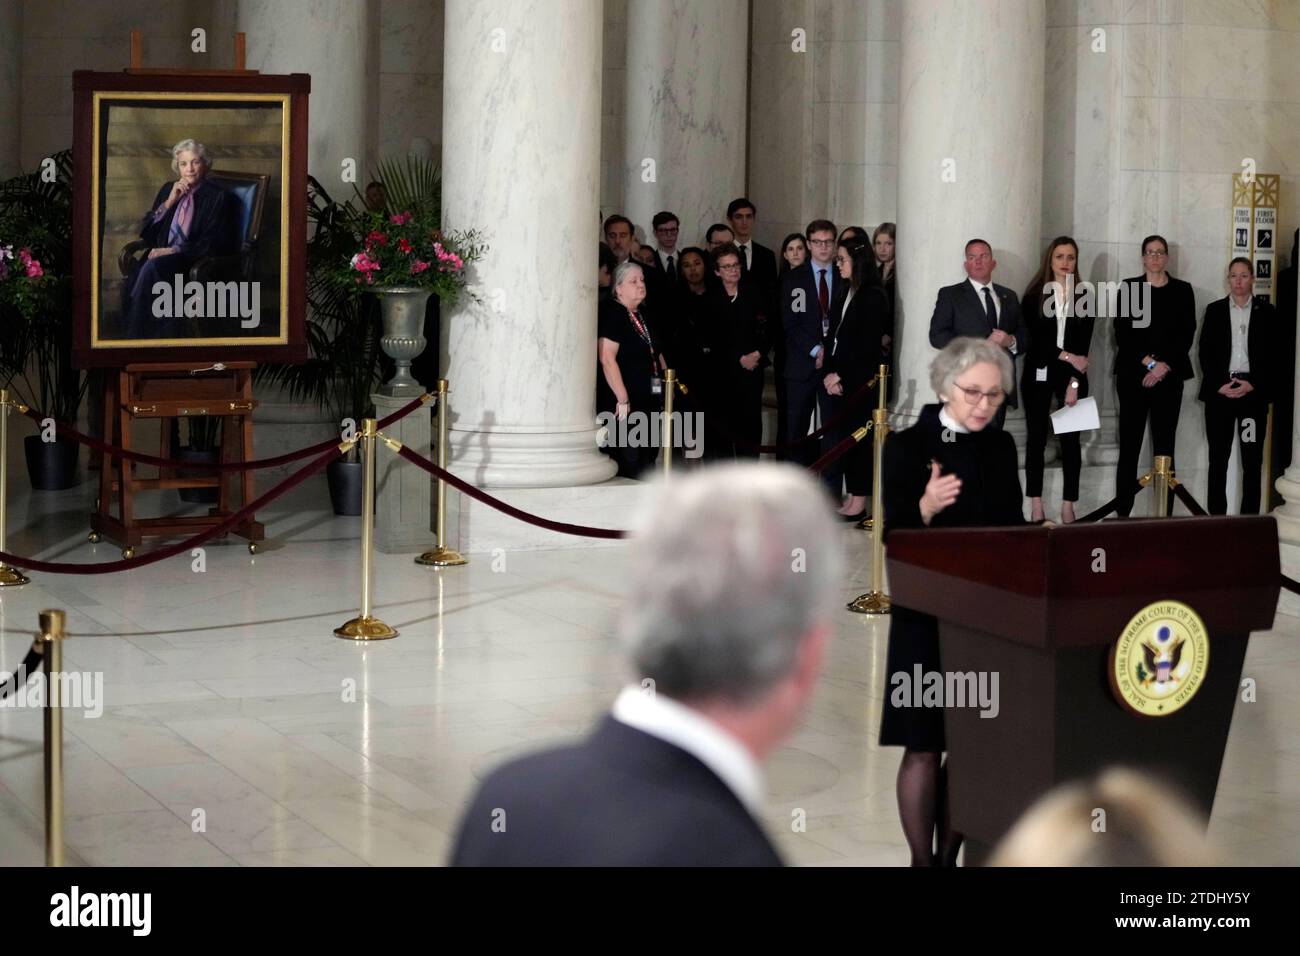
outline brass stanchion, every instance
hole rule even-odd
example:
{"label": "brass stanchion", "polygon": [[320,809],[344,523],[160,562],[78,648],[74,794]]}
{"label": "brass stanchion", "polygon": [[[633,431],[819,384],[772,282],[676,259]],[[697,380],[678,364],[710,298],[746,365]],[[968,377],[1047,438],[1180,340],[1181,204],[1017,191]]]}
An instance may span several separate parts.
{"label": "brass stanchion", "polygon": [[1173,476],[1171,456],[1157,455],[1154,459],[1151,485],[1154,495],[1150,513],[1150,517],[1168,517],[1170,513],[1169,492]]}
{"label": "brass stanchion", "polygon": [[[887,410],[887,399],[889,368],[886,364],[880,364],[875,380],[879,385],[877,408]],[[875,478],[876,470],[874,466],[874,449],[873,452],[873,499],[872,514],[863,519],[856,527],[871,533],[874,528],[874,517],[877,512],[876,507],[875,492],[878,483]]]}
{"label": "brass stanchion", "polygon": [[871,590],[859,596],[847,605],[848,609],[856,613],[877,614],[890,614],[891,601],[883,589],[884,554],[883,459],[885,441],[890,431],[886,402],[889,368],[882,364],[879,369],[877,378],[880,396],[877,408],[873,412],[872,428],[873,432],[872,530],[872,559]]}
{"label": "brass stanchion", "polygon": [[64,862],[64,843],[63,824],[64,806],[62,692],[62,641],[65,636],[65,613],[60,610],[46,610],[39,613],[40,639],[44,646],[44,665],[47,691],[44,713],[45,850],[47,866],[62,867]]}
{"label": "brass stanchion", "polygon": [[361,599],[360,614],[334,630],[335,636],[355,640],[380,640],[392,638],[399,634],[396,630],[371,614],[372,559],[377,423],[372,417],[363,420],[363,430],[360,436],[363,466]]}
{"label": "brass stanchion", "polygon": [[664,414],[662,431],[663,469],[665,480],[670,477],[672,468],[673,446],[674,433],[672,417],[674,400],[674,392],[676,385],[676,374],[674,369],[666,369],[665,373],[664,390]]}
{"label": "brass stanchion", "polygon": [[[414,559],[417,564],[436,567],[459,566],[467,563],[467,559],[457,551],[447,546],[446,529],[446,484],[440,477],[437,486],[436,545],[435,549],[425,552]],[[449,384],[447,379],[439,379],[438,386],[437,413],[438,417],[437,458],[439,467],[449,471],[449,459],[447,435],[449,413],[448,402]]]}
{"label": "brass stanchion", "polygon": [[[6,550],[7,474],[7,456],[8,436],[7,422],[11,404],[21,411],[26,411],[26,407],[10,401],[7,389],[0,389],[0,551]],[[27,584],[30,580],[26,575],[0,561],[0,587],[15,587]]]}

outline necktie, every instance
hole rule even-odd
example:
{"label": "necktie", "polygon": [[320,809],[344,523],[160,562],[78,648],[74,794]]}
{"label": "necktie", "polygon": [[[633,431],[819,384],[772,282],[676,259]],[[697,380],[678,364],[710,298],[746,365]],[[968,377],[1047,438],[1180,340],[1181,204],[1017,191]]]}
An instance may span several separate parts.
{"label": "necktie", "polygon": [[749,260],[749,250],[747,245],[741,245],[740,248],[741,254],[742,274],[747,273],[750,267]]}
{"label": "necktie", "polygon": [[670,254],[667,258],[666,263],[666,272],[670,282],[675,282],[675,273],[674,256]]}
{"label": "necktie", "polygon": [[818,272],[819,279],[818,296],[823,319],[829,311],[830,300],[828,287],[826,281],[826,269],[819,269]]}
{"label": "necktie", "polygon": [[981,290],[983,295],[986,317],[989,323],[990,330],[996,329],[998,324],[998,318],[995,306],[991,297],[989,288],[986,286]]}

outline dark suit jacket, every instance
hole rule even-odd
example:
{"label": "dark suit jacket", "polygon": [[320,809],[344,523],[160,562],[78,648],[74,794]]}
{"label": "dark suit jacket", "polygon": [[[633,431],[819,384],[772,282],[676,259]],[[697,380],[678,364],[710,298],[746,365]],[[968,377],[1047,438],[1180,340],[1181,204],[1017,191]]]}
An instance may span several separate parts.
{"label": "dark suit jacket", "polygon": [[[1203,402],[1217,394],[1218,389],[1229,382],[1232,339],[1229,299],[1225,297],[1210,303],[1206,309],[1198,347],[1198,354],[1202,375],[1198,398]],[[1247,343],[1247,351],[1250,364],[1250,382],[1255,393],[1266,401],[1273,401],[1278,390],[1276,367],[1279,360],[1277,315],[1271,303],[1253,297]]]}
{"label": "dark suit jacket", "polygon": [[[930,325],[930,344],[937,349],[942,349],[955,338],[966,336],[985,338],[993,331],[982,300],[968,278],[957,284],[940,288]],[[1007,288],[992,282],[992,287],[999,300],[998,328],[1016,338],[1016,351],[1014,355],[1008,351],[1013,363],[1013,390],[1007,399],[1007,406],[1017,408],[1014,368],[1016,356],[1025,354],[1030,347],[1032,336],[1025,324],[1016,295]]]}
{"label": "dark suit jacket", "polygon": [[[1087,395],[1088,381],[1086,373],[1080,373],[1058,357],[1062,349],[1056,345],[1057,319],[1054,313],[1044,314],[1055,307],[1053,297],[1031,288],[1021,303],[1021,313],[1029,332],[1029,348],[1025,354],[1023,382],[1035,382],[1036,369],[1049,368],[1049,382],[1053,372],[1068,374],[1080,381],[1080,398]],[[1088,356],[1096,319],[1070,314],[1066,319],[1063,350],[1075,355]]]}
{"label": "dark suit jacket", "polygon": [[833,307],[830,340],[822,370],[823,378],[833,372],[841,376],[844,398],[849,398],[876,374],[883,361],[883,354],[881,342],[890,309],[887,294],[883,288],[865,286],[857,291],[844,310],[844,299],[847,295],[847,282]]}
{"label": "dark suit jacket", "polygon": [[760,295],[765,314],[770,314],[778,292],[778,276],[776,255],[773,250],[754,241],[751,246],[752,264],[747,268],[743,267],[743,276],[749,280]]}
{"label": "dark suit jacket", "polygon": [[[957,284],[940,288],[930,325],[930,344],[940,350],[955,338],[965,336],[987,338],[993,329],[988,320],[983,302],[968,279]],[[997,328],[1015,337],[1017,354],[1025,354],[1030,345],[1031,334],[1024,324],[1019,301],[1010,289],[993,283],[993,288],[998,298],[1000,307]]]}
{"label": "dark suit jacket", "polygon": [[[780,311],[786,346],[785,379],[807,381],[817,372],[815,357],[810,355],[813,348],[823,344],[822,323],[816,278],[810,258],[803,265],[786,273],[782,282],[780,297]],[[828,265],[830,302],[833,303],[839,294],[842,281],[833,263]],[[802,311],[795,311],[797,291],[803,289]]]}
{"label": "dark suit jacket", "polygon": [[[1113,374],[1125,376],[1130,382],[1139,382],[1147,374],[1141,359],[1148,354],[1170,365],[1173,380],[1184,380],[1194,377],[1190,353],[1196,333],[1196,320],[1194,291],[1189,283],[1170,276],[1166,287],[1151,290],[1152,300],[1147,303],[1147,325],[1138,327],[1132,317],[1117,317],[1114,321],[1116,348]],[[1144,276],[1123,280],[1131,288],[1144,282]],[[1136,293],[1129,297],[1130,303],[1137,303]]]}
{"label": "dark suit jacket", "polygon": [[[765,834],[735,794],[705,765],[686,751],[607,716],[585,742],[514,760],[490,774],[471,801],[460,827],[450,864],[460,866],[777,866],[782,862]],[[499,821],[504,813],[504,832],[493,832],[494,813]]]}
{"label": "dark suit jacket", "polygon": [[[205,178],[193,191],[194,211],[187,238],[178,249],[178,255],[184,257],[183,263],[173,263],[187,266],[200,258],[210,255],[226,255],[238,252],[241,246],[241,238],[238,234],[241,210],[239,200],[231,193]],[[168,247],[167,237],[179,205],[179,201],[157,222],[152,221],[153,212],[163,205],[175,183],[169,182],[161,187],[142,225],[140,236],[153,248]]]}

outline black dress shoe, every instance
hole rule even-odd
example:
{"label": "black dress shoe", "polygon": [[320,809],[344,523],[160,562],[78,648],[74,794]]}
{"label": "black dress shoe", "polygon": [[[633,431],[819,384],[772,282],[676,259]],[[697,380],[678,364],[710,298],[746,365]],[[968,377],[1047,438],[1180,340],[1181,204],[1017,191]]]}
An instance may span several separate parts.
{"label": "black dress shoe", "polygon": [[847,523],[854,523],[859,522],[865,518],[869,512],[865,509],[857,513],[850,515],[840,514],[839,516],[841,520]]}

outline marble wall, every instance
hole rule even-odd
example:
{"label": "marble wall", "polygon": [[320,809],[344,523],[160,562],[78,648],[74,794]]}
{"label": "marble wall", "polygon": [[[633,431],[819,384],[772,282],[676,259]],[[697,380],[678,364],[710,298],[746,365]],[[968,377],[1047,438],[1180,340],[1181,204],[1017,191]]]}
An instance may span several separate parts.
{"label": "marble wall", "polygon": [[[1234,0],[1049,0],[1042,239],[1069,232],[1080,242],[1082,274],[1093,280],[1121,278],[1141,272],[1139,241],[1155,231],[1171,240],[1170,273],[1193,283],[1199,310],[1225,293],[1223,277],[1230,254],[1231,177],[1245,158],[1254,158],[1259,172],[1281,174],[1280,253],[1290,255],[1290,237],[1300,219],[1300,72],[1300,3]],[[1202,407],[1187,389],[1178,434],[1178,470],[1203,500],[1205,457]],[[1094,342],[1094,356],[1108,373],[1113,338],[1108,333]],[[1113,395],[1102,394],[1103,404],[1113,405]]]}
{"label": "marble wall", "polygon": [[[788,232],[801,231],[810,219],[826,215],[839,225],[860,224],[869,228],[897,216],[898,88],[902,0],[754,0],[753,11],[749,170],[751,198],[760,205],[760,239],[775,246]],[[807,42],[803,53],[793,47],[802,40]]]}
{"label": "marble wall", "polygon": [[378,128],[378,153],[384,157],[406,155],[416,137],[429,141],[434,157],[439,156],[442,141],[444,0],[380,0],[380,29]]}

